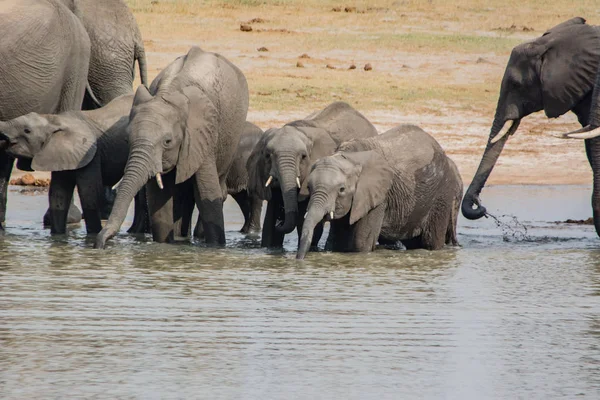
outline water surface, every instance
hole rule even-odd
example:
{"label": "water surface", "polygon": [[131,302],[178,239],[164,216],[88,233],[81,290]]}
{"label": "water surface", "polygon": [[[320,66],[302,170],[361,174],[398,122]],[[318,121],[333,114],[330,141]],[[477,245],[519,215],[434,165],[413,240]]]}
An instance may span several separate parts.
{"label": "water surface", "polygon": [[310,253],[304,263],[294,260],[295,236],[286,241],[284,252],[260,250],[258,237],[247,237],[236,232],[241,226],[241,215],[232,201],[226,203],[228,247],[214,250],[197,243],[155,244],[148,238],[134,238],[123,232],[104,251],[94,250],[81,225],[71,228],[67,236],[51,237],[40,223],[47,204],[46,195],[25,195],[13,187],[9,195],[9,224],[6,235],[0,239],[0,399],[72,398],[217,399],[505,399],[600,398],[600,243],[592,227],[553,223],[567,218],[584,219],[591,215],[590,186],[501,186],[487,188],[482,196],[492,214],[514,214],[527,228],[527,241],[501,231],[490,218],[482,221],[460,220],[459,239],[463,247],[431,252],[381,249],[371,254]]}

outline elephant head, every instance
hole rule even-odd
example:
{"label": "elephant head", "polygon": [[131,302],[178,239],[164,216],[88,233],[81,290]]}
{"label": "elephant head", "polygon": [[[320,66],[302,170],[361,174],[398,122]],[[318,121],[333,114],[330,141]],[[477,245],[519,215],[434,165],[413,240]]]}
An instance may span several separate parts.
{"label": "elephant head", "polygon": [[247,162],[247,168],[249,172],[249,191],[256,194],[260,199],[269,201],[271,197],[271,190],[280,190],[282,194],[285,212],[285,221],[276,228],[285,233],[290,233],[297,226],[298,200],[308,195],[306,183],[310,167],[315,161],[322,157],[333,153],[337,146],[326,130],[317,127],[306,121],[296,121],[281,128],[268,130],[254,148]]}
{"label": "elephant head", "polygon": [[478,219],[486,215],[486,209],[480,203],[479,196],[509,136],[515,133],[522,118],[543,109],[548,118],[555,118],[573,109],[591,92],[600,57],[600,31],[595,27],[586,25],[584,18],[574,18],[554,27],[535,40],[516,46],[511,53],[500,88],[499,98],[489,138],[477,171],[463,199],[462,212],[467,219]]}
{"label": "elephant head", "polygon": [[206,150],[214,147],[213,139],[218,117],[216,108],[204,92],[195,86],[188,86],[176,91],[160,91],[153,97],[145,86],[140,86],[137,90],[130,115],[129,128],[130,152],[123,178],[119,186],[113,209],[106,226],[97,238],[96,247],[103,248],[106,241],[116,233],[125,219],[129,205],[135,195],[151,178],[155,178],[159,188],[163,189],[163,185],[161,175],[176,169],[175,183],[179,184],[187,180],[199,169],[201,164],[207,157]]}
{"label": "elephant head", "polygon": [[309,249],[315,226],[324,219],[329,220],[344,218],[349,213],[349,222],[351,226],[365,216],[373,209],[385,201],[392,184],[394,173],[388,163],[377,153],[371,150],[352,153],[337,153],[332,156],[322,158],[315,163],[311,170],[308,180],[308,189],[310,193],[310,198],[298,248],[297,259],[303,259]]}
{"label": "elephant head", "polygon": [[0,140],[8,143],[7,152],[13,156],[22,159],[32,159],[31,165],[33,169],[44,171],[58,171],[79,169],[89,164],[96,154],[99,131],[80,118],[70,113],[55,115],[42,115],[35,113],[30,113],[8,121],[0,123]]}

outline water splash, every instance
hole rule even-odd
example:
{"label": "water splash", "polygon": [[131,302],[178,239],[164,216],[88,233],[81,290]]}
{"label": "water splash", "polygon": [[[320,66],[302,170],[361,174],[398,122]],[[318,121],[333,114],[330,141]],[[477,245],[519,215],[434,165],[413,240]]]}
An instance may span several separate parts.
{"label": "water splash", "polygon": [[[518,220],[516,216],[510,214],[506,214],[498,216],[495,216],[486,211],[486,217],[491,217],[499,228],[502,230],[502,237],[505,242],[517,241],[515,242],[526,241],[532,241],[532,238],[528,234],[528,229],[523,223]],[[500,219],[505,219],[505,221]]]}

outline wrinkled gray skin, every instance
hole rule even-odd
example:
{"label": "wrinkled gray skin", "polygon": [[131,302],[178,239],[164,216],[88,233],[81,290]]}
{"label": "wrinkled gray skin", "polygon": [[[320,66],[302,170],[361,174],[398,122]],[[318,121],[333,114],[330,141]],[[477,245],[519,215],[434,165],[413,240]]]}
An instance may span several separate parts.
{"label": "wrinkled gray skin", "polygon": [[[264,133],[259,127],[249,122],[246,122],[231,166],[226,179],[227,193],[237,202],[244,217],[244,224],[240,231],[242,233],[260,232],[260,220],[263,201],[256,196],[252,196],[248,191],[248,182],[249,176],[246,164],[249,157],[252,151]],[[181,232],[181,237],[188,237],[191,217],[194,208],[195,202],[192,196],[185,196],[186,204],[181,206],[185,209],[182,223]],[[204,236],[201,219],[199,214],[194,233],[194,237],[199,238],[203,238]]]}
{"label": "wrinkled gray skin", "polygon": [[[79,20],[70,10],[57,0],[8,0],[0,3],[0,60],[0,121],[6,121],[31,112],[51,114],[80,109],[86,88],[88,67],[90,56],[90,43],[87,33]],[[4,231],[1,223],[5,222],[7,186],[10,179],[14,158],[3,151],[0,144],[0,231]],[[17,163],[20,169],[30,170],[30,160],[22,159]]]}
{"label": "wrinkled gray skin", "polygon": [[[587,25],[583,18],[574,18],[554,27],[538,38],[515,47],[512,52],[502,80],[496,112],[487,144],[477,171],[463,199],[462,212],[467,219],[478,219],[486,215],[486,209],[481,203],[479,196],[509,136],[517,130],[521,119],[534,112],[543,110],[549,118],[555,118],[570,111],[575,112],[582,127],[588,124],[594,79],[600,63],[600,27]],[[586,153],[594,174],[594,185],[592,201],[596,231],[600,236],[600,138],[585,140]]]}
{"label": "wrinkled gray skin", "polygon": [[385,243],[401,241],[408,249],[421,248],[436,250],[441,248],[446,244],[457,245],[456,227],[463,187],[461,178],[454,163],[446,154],[434,138],[415,125],[401,125],[376,137],[343,143],[336,154],[318,160],[313,167],[308,179],[310,199],[297,254],[297,259],[303,259],[310,248],[314,227],[324,219],[331,220],[330,236],[327,245],[329,250],[369,252],[373,250],[378,240]]}
{"label": "wrinkled gray skin", "polygon": [[[202,220],[206,241],[211,244],[225,245],[223,202],[226,195],[225,181],[246,120],[248,105],[248,87],[243,73],[221,55],[204,51],[194,46],[186,55],[178,58],[163,70],[153,82],[149,91],[143,86],[139,87],[135,96],[129,124],[131,150],[123,178],[118,190],[113,210],[105,227],[97,237],[95,247],[104,248],[107,240],[118,231],[124,220],[133,196],[146,184],[152,227],[153,239],[158,242],[168,242],[174,239],[175,225],[181,220],[181,210],[174,210],[173,202],[178,203],[176,186],[191,179],[196,200]],[[164,187],[162,191],[155,177],[161,177]]]}
{"label": "wrinkled gray skin", "polygon": [[[135,63],[138,62],[141,84],[148,86],[146,59],[142,37],[135,19],[131,11],[123,0],[62,0],[81,20],[90,38],[91,46],[88,79],[90,86],[96,98],[101,104],[106,104],[121,95],[133,93],[133,83],[135,75]],[[87,109],[97,108],[87,93],[82,108]]]}
{"label": "wrinkled gray skin", "polygon": [[[5,122],[0,122],[0,141],[8,141],[7,152],[12,156],[32,159],[32,165],[36,170],[53,172],[49,193],[50,212],[48,216],[52,234],[62,234],[66,232],[67,218],[67,207],[71,202],[76,185],[83,209],[88,234],[101,231],[100,212],[104,201],[103,186],[113,186],[122,178],[129,152],[127,125],[133,100],[133,94],[118,97],[103,108],[91,111],[70,111],[58,115],[30,113]],[[137,213],[132,232],[144,233],[145,228],[145,198],[140,200],[136,196],[136,209]]]}
{"label": "wrinkled gray skin", "polygon": [[[304,212],[308,203],[307,177],[312,164],[321,157],[333,154],[337,147],[344,141],[356,138],[367,138],[377,135],[376,128],[362,115],[345,102],[335,102],[320,111],[312,114],[307,118],[289,123],[280,128],[267,130],[248,159],[247,168],[249,172],[249,188],[251,193],[268,202],[262,233],[261,246],[266,247],[282,247],[284,235],[296,229],[301,234]],[[322,233],[322,223],[318,228],[319,232],[314,235],[316,242]],[[267,188],[265,185],[271,175],[272,180]],[[297,180],[302,188],[298,189]]]}

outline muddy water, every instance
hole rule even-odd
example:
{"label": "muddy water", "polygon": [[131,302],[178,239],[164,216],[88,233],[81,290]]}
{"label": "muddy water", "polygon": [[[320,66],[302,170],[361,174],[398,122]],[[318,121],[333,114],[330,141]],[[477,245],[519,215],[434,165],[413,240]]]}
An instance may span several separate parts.
{"label": "muddy water", "polygon": [[73,227],[67,236],[51,237],[40,225],[47,197],[10,192],[9,234],[0,239],[0,399],[124,398],[289,399],[503,399],[600,398],[600,242],[590,226],[555,225],[552,221],[590,217],[589,186],[539,187],[489,187],[482,196],[492,214],[514,213],[527,228],[527,242],[503,233],[491,219],[475,222],[460,220],[459,238],[463,246],[435,252],[382,250],[366,255],[311,253],[303,263],[293,260],[295,240],[286,241],[287,252],[268,252],[258,248],[257,237],[247,238],[235,232],[241,225],[241,216],[232,202],[226,205],[229,244],[226,249],[208,249],[196,244],[163,245],[121,234],[105,251],[94,251],[81,226]]}

